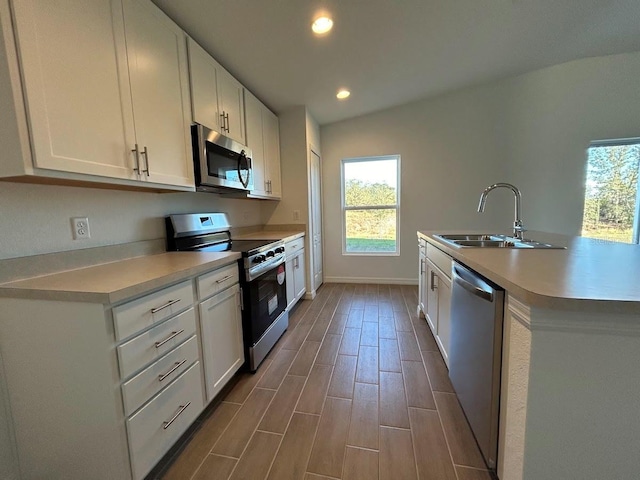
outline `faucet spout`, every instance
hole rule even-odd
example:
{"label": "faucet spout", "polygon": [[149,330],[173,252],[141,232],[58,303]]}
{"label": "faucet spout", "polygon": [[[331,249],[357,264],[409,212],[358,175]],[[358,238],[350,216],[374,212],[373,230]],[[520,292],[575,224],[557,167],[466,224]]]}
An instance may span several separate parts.
{"label": "faucet spout", "polygon": [[481,213],[485,210],[487,195],[493,190],[497,188],[508,188],[514,193],[515,201],[515,206],[513,230],[514,238],[523,239],[523,233],[525,230],[521,218],[521,193],[518,188],[511,184],[507,183],[497,183],[487,187],[481,194],[477,212]]}

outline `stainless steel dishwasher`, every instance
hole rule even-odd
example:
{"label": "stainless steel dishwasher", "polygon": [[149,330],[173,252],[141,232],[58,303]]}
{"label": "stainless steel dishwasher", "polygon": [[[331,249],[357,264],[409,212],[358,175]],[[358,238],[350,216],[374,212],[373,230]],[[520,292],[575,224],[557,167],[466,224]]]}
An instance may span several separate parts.
{"label": "stainless steel dishwasher", "polygon": [[465,266],[454,261],[452,272],[451,334],[449,360],[449,375],[461,405],[474,434],[483,456],[489,468],[496,469],[497,456],[501,359],[504,300],[504,290]]}

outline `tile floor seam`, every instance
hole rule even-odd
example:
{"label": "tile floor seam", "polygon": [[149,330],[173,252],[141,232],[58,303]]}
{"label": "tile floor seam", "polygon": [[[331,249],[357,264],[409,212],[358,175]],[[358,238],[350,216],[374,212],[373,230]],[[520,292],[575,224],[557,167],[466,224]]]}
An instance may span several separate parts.
{"label": "tile floor seam", "polygon": [[[306,377],[306,379],[295,404],[290,417],[279,444],[272,459],[264,479],[268,478],[271,472],[271,470],[279,452],[281,447],[284,440],[285,435],[288,430],[294,415],[297,413],[304,415],[309,415],[316,416],[316,415],[303,413],[301,412],[295,412],[303,392],[308,382],[311,371],[311,369]],[[315,443],[315,439],[320,421],[320,415],[317,414],[318,420],[314,434],[314,439],[312,443],[311,449],[309,451],[309,458],[307,458],[307,463],[304,467],[305,473],[307,470],[309,459]],[[319,350],[319,348],[312,363],[312,369],[315,362],[315,358],[316,360]],[[322,341],[324,341],[324,336],[326,336],[326,331],[320,344],[320,349],[322,345]],[[311,331],[313,324],[306,335],[308,336]],[[324,408],[324,400],[321,412]],[[324,309],[324,303],[322,307]],[[333,373],[333,367],[332,369],[332,375]],[[297,328],[298,324],[294,329]],[[305,341],[306,339],[308,337],[305,337]],[[292,367],[290,366],[289,370]],[[287,372],[288,375],[288,369]],[[317,322],[317,317],[316,320]],[[304,344],[304,339],[303,342]],[[297,354],[296,357],[297,359]],[[295,357],[294,360],[295,362]],[[326,401],[326,396],[325,399]]]}
{"label": "tile floor seam", "polygon": [[[446,434],[443,421],[435,399],[435,395],[433,395],[433,389],[431,383],[431,379],[429,375],[428,369],[426,367],[426,363],[423,352],[420,348],[420,353],[425,371],[426,369],[427,376],[436,407],[436,410],[438,417],[449,456],[450,462],[454,465],[453,469],[457,480],[460,480],[457,470],[456,470],[452,452],[449,440]],[[415,325],[411,322],[413,331],[417,342],[417,333],[415,330]],[[410,315],[409,307],[405,298],[405,306]],[[429,326],[429,331],[432,336],[434,334],[431,331]],[[439,349],[438,350],[437,354],[440,354]],[[415,454],[415,445],[414,447],[414,456]],[[410,424],[411,426],[411,419]]]}

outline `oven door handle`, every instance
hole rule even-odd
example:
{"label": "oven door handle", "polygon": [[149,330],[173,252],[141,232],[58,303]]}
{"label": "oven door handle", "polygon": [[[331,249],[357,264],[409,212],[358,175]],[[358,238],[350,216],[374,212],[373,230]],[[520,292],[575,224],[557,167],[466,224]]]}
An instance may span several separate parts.
{"label": "oven door handle", "polygon": [[246,271],[247,276],[247,280],[250,282],[256,279],[272,269],[284,263],[285,257],[281,256],[272,260],[266,261],[251,269]]}

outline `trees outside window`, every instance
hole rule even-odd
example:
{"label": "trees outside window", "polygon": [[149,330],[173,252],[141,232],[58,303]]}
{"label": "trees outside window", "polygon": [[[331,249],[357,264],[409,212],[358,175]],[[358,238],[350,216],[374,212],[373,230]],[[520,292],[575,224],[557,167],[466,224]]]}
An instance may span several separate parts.
{"label": "trees outside window", "polygon": [[628,243],[639,243],[640,202],[639,197],[640,139],[623,141],[599,142],[593,143],[588,150],[588,156],[582,236]]}
{"label": "trees outside window", "polygon": [[343,220],[343,254],[394,255],[399,254],[398,232],[399,228],[399,209],[400,203],[399,184],[400,156],[385,156],[349,159],[342,160],[342,198]]}

